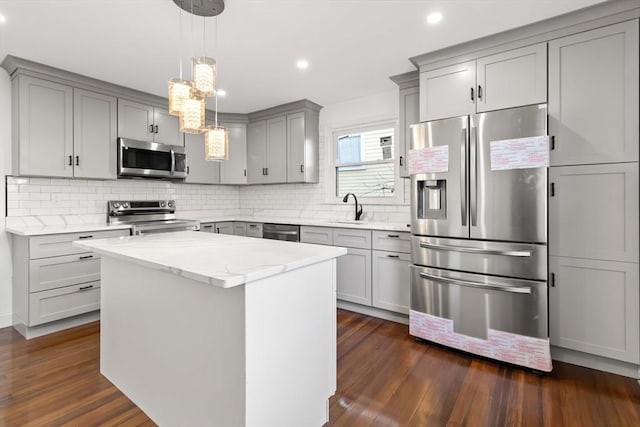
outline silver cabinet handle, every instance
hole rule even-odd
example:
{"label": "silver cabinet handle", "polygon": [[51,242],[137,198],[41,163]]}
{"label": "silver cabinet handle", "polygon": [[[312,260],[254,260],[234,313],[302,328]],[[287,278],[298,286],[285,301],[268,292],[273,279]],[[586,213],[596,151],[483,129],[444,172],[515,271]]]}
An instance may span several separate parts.
{"label": "silver cabinet handle", "polygon": [[78,166],[79,166],[79,157],[77,154],[75,157],[76,160],[75,165]]}
{"label": "silver cabinet handle", "polygon": [[388,234],[387,237],[390,238],[399,238],[400,236],[396,234]]}
{"label": "silver cabinet handle", "polygon": [[73,165],[73,156],[69,155],[68,157],[68,161],[69,161],[68,165],[71,166]]}
{"label": "silver cabinet handle", "polygon": [[483,94],[482,86],[480,85],[478,85],[478,100],[482,100]]}
{"label": "silver cabinet handle", "polygon": [[399,258],[399,255],[394,255],[388,254],[387,257],[390,258]]}
{"label": "silver cabinet handle", "polygon": [[471,102],[474,102],[475,100],[474,94],[474,90],[473,86],[470,90],[470,96]]}
{"label": "silver cabinet handle", "polygon": [[77,238],[82,239],[88,239],[93,238],[93,235],[87,235],[85,236],[80,236]]}
{"label": "silver cabinet handle", "polygon": [[443,245],[431,244],[424,242],[420,242],[419,246],[425,249],[429,249],[447,251],[461,252],[482,254],[493,255],[497,255],[517,257],[531,257],[531,251],[525,251],[495,250],[478,248],[468,247],[463,247],[451,246]]}
{"label": "silver cabinet handle", "polygon": [[403,161],[403,156],[399,156],[399,166],[404,166]]}
{"label": "silver cabinet handle", "polygon": [[79,260],[83,260],[92,259],[93,257],[93,255],[89,255],[85,256],[81,256],[80,255]]}
{"label": "silver cabinet handle", "polygon": [[156,125],[154,127],[154,132],[156,135],[159,131],[159,127],[160,126]]}
{"label": "silver cabinet handle", "polygon": [[300,165],[300,173],[304,173],[304,165]]}
{"label": "silver cabinet handle", "polygon": [[95,286],[92,285],[89,285],[85,286],[79,287],[79,291],[83,291],[91,289]]}
{"label": "silver cabinet handle", "polygon": [[152,124],[151,123],[149,133],[153,134],[154,132],[154,125]]}
{"label": "silver cabinet handle", "polygon": [[428,280],[432,280],[464,286],[508,292],[513,293],[531,294],[531,288],[527,287],[512,286],[493,283],[487,283],[463,280],[458,279],[454,279],[433,275],[422,272],[419,274],[421,278]]}

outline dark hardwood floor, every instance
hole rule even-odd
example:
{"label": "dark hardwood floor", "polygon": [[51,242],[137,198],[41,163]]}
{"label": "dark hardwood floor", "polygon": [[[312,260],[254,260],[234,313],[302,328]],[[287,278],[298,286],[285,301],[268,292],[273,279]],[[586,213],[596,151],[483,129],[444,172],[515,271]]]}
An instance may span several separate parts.
{"label": "dark hardwood floor", "polygon": [[[640,426],[640,386],[635,380],[557,362],[551,375],[541,376],[519,369],[472,357],[436,346],[416,342],[408,335],[406,326],[345,311],[338,312],[338,391],[331,401],[329,426]],[[27,341],[11,328],[0,329],[0,426],[154,426],[152,422],[107,380],[99,374],[99,322]]]}

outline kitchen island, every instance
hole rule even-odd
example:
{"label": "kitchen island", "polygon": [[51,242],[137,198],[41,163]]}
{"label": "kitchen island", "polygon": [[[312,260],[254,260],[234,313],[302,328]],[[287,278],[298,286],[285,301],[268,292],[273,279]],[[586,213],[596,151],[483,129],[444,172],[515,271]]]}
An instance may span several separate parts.
{"label": "kitchen island", "polygon": [[320,426],[328,421],[328,399],[336,390],[336,258],[346,253],[344,248],[256,239],[225,235],[186,231],[74,242],[78,246],[101,254],[101,372],[157,423],[164,426]]}

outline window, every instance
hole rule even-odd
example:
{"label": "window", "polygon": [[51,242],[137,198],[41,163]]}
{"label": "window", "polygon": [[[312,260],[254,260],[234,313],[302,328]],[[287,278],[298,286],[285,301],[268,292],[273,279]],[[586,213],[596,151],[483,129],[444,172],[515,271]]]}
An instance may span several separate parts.
{"label": "window", "polygon": [[333,154],[332,173],[333,177],[331,198],[341,198],[348,192],[354,193],[358,198],[379,200],[383,203],[399,199],[398,188],[403,186],[396,184],[395,155],[395,123],[384,123],[379,125],[375,125],[333,132]]}

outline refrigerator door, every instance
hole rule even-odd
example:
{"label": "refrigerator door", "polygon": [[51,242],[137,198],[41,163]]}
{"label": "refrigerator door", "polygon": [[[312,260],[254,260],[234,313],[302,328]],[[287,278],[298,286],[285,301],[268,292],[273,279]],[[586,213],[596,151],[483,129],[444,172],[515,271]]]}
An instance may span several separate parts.
{"label": "refrigerator door", "polygon": [[470,185],[470,237],[476,239],[511,241],[537,243],[547,243],[547,168],[543,167],[499,170],[494,162],[492,171],[492,142],[547,135],[547,111],[546,104],[542,104],[478,114],[470,117]]}
{"label": "refrigerator door", "polygon": [[411,175],[411,226],[413,234],[449,237],[469,237],[468,204],[468,174],[467,170],[468,146],[468,116],[454,118],[421,123],[412,126],[411,150],[409,156],[409,168]]}

